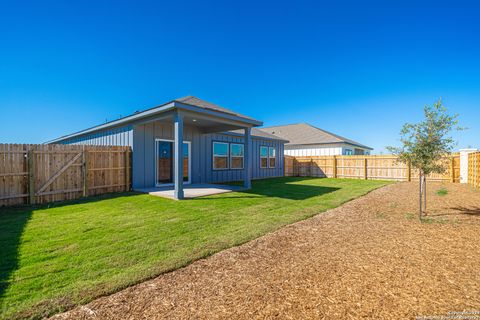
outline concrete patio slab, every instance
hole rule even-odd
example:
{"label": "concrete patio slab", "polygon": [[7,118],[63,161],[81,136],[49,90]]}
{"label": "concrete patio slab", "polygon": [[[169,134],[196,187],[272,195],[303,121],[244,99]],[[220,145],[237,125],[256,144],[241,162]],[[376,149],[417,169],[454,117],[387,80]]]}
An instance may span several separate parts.
{"label": "concrete patio slab", "polygon": [[[246,189],[240,186],[236,186],[213,184],[191,184],[189,185],[184,185],[184,199],[191,199],[206,196],[225,193],[235,191],[241,191]],[[143,192],[152,195],[161,197],[166,198],[174,199],[174,186],[168,186],[166,187],[162,187],[139,189],[134,190],[136,191]]]}

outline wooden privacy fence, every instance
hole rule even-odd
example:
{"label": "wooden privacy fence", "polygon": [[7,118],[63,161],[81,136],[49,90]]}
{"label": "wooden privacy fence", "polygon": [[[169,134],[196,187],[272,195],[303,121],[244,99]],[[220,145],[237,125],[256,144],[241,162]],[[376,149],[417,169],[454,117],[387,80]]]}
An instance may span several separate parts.
{"label": "wooden privacy fence", "polygon": [[475,188],[480,188],[480,152],[476,152],[474,153],[470,153],[468,156],[468,183],[474,187]]}
{"label": "wooden privacy fence", "polygon": [[[285,172],[285,176],[303,176],[314,177],[345,178],[383,180],[410,181],[418,179],[418,172],[412,169],[409,165],[398,162],[396,156],[388,155],[382,155],[378,156],[323,156],[299,157],[285,156],[285,161],[284,166]],[[460,159],[459,154],[453,154],[445,160],[449,169],[445,175],[433,174],[430,175],[426,178],[431,181],[439,181],[460,182]]]}
{"label": "wooden privacy fence", "polygon": [[27,204],[35,204],[74,199],[87,196],[113,192],[126,191],[130,190],[131,178],[131,152],[130,147],[119,147],[62,145],[0,144],[0,206]]}

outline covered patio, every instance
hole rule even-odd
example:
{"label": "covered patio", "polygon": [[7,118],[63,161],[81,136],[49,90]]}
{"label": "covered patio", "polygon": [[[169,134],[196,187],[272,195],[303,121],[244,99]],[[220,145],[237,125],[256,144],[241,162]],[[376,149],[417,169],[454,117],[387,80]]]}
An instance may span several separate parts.
{"label": "covered patio", "polygon": [[[186,199],[194,199],[194,198],[225,193],[246,190],[246,188],[241,186],[222,185],[216,184],[191,184],[183,186],[183,198]],[[164,187],[160,187],[140,189],[138,191],[150,194],[151,195],[166,198],[175,199],[175,190],[174,186],[168,186]]]}
{"label": "covered patio", "polygon": [[[237,172],[242,174],[239,180],[243,180],[243,189],[251,188],[252,169],[251,154],[251,128],[263,124],[261,122],[209,103],[193,97],[187,97],[176,100],[167,105],[163,106],[153,114],[140,120],[135,127],[137,132],[144,132],[143,137],[144,141],[155,135],[159,144],[155,144],[155,182],[151,187],[147,184],[135,190],[178,200],[238,190],[238,187],[226,186],[221,186],[214,184],[208,184],[209,181],[199,181],[200,159],[206,159],[204,166],[212,167],[208,162],[212,157],[210,153],[211,145],[200,146],[196,138],[206,134],[219,133],[234,130],[239,130],[238,136],[242,139],[243,149],[243,167]],[[153,147],[149,142],[139,142],[140,147],[134,155],[134,163],[144,163],[149,166],[152,166],[144,160],[150,158],[149,148]],[[149,132],[149,123],[161,128],[168,128],[171,124],[172,132],[170,138],[166,138]],[[147,168],[137,167],[136,168],[148,172]],[[157,168],[160,162],[163,169]],[[149,179],[150,173],[144,173]],[[226,171],[218,168],[217,172]],[[159,151],[163,157],[159,159]]]}

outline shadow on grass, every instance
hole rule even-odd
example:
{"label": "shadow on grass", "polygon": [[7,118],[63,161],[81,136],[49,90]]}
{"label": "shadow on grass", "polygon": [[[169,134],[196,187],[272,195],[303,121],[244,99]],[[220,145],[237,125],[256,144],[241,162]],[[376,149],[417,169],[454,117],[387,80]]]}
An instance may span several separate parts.
{"label": "shadow on grass", "polygon": [[0,208],[0,287],[0,302],[1,302],[8,287],[11,280],[10,278],[12,274],[18,267],[18,259],[20,240],[24,229],[31,217],[33,210],[30,208],[25,208],[22,210]]}
{"label": "shadow on grass", "polygon": [[[295,200],[303,200],[333,192],[341,189],[342,188],[334,187],[318,186],[309,184],[305,184],[306,181],[311,180],[316,180],[319,178],[303,178],[305,177],[297,178],[289,177],[287,178],[278,178],[252,181],[252,189],[230,194],[223,195],[222,198],[235,198],[233,199],[244,198],[273,197]],[[195,200],[211,200],[216,198],[198,198]],[[242,182],[235,182],[231,185],[238,185]],[[302,183],[295,183],[297,182],[304,182]]]}
{"label": "shadow on grass", "polygon": [[0,207],[0,304],[9,286],[12,281],[11,277],[14,272],[18,268],[21,240],[22,235],[26,226],[31,218],[34,211],[39,210],[70,205],[95,202],[119,197],[134,196],[140,193],[129,192],[127,193],[105,194],[106,195],[95,196],[79,199],[52,203],[48,204],[31,206],[27,205],[10,207]]}

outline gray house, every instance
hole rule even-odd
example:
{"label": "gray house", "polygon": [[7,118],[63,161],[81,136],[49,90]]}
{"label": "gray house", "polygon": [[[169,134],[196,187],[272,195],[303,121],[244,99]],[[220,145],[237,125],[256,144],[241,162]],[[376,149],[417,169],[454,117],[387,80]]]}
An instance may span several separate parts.
{"label": "gray house", "polygon": [[213,183],[243,180],[245,188],[250,188],[252,179],[257,179],[283,176],[284,170],[283,165],[284,145],[287,140],[254,128],[262,125],[262,122],[189,95],[135,114],[50,141],[47,143],[123,146],[130,146],[132,150],[132,183],[134,189],[141,189],[168,186],[174,187],[174,198],[180,199],[184,198],[183,184]]}

